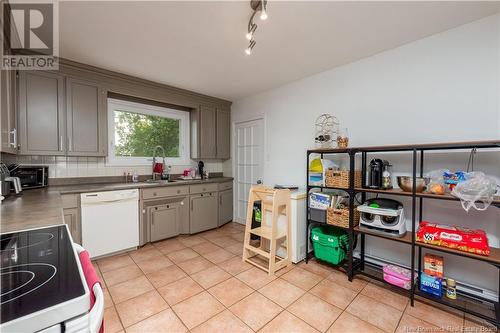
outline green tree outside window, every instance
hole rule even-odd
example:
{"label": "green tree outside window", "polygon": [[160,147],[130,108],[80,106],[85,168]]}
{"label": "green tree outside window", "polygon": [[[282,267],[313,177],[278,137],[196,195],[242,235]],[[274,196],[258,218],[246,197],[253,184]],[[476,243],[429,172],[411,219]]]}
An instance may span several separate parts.
{"label": "green tree outside window", "polygon": [[123,111],[114,111],[115,131],[115,156],[132,157],[143,157],[152,156],[154,147],[161,145],[165,150],[166,157],[179,157],[179,143],[180,123],[180,119],[175,119]]}

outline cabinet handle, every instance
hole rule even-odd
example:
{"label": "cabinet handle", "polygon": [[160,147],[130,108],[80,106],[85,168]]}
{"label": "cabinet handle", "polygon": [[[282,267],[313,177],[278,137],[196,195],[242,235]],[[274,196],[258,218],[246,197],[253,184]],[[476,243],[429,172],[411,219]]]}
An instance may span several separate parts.
{"label": "cabinet handle", "polygon": [[177,194],[180,194],[182,192],[179,190],[177,190]]}
{"label": "cabinet handle", "polygon": [[193,201],[191,201],[190,210],[193,211],[193,205],[194,207],[193,202]]}
{"label": "cabinet handle", "polygon": [[[9,145],[16,149],[17,146],[17,129],[15,128],[9,132]],[[12,141],[11,143],[10,139],[12,135]]]}
{"label": "cabinet handle", "polygon": [[167,205],[167,210],[169,207],[169,205]]}
{"label": "cabinet handle", "polygon": [[156,212],[158,209],[158,207],[155,207]]}
{"label": "cabinet handle", "polygon": [[201,194],[201,197],[203,197],[203,194]]}
{"label": "cabinet handle", "polygon": [[68,136],[68,149],[71,153],[72,149],[72,141],[71,136]]}
{"label": "cabinet handle", "polygon": [[157,193],[155,192],[154,191],[153,196],[157,196]]}

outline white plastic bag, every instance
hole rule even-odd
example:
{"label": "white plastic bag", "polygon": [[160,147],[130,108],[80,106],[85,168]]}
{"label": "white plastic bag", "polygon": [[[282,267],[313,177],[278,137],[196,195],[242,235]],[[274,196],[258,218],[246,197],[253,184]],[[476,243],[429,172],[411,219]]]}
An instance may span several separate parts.
{"label": "white plastic bag", "polygon": [[426,187],[426,190],[431,193],[434,194],[444,195],[447,191],[447,187],[444,180],[444,176],[443,176],[445,172],[451,172],[447,169],[440,169],[431,171],[426,175],[430,180]]}
{"label": "white plastic bag", "polygon": [[468,212],[472,206],[477,210],[483,211],[487,209],[493,200],[497,186],[496,180],[488,176],[481,172],[472,172],[467,175],[467,180],[458,183],[450,193],[461,200],[462,207]]}

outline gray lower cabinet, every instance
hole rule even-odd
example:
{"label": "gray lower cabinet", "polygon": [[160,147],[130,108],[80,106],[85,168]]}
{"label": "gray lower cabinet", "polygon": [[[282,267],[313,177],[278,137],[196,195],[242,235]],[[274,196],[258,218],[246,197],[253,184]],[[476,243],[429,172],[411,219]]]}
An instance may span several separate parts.
{"label": "gray lower cabinet", "polygon": [[[176,236],[180,234],[189,234],[189,197],[187,196],[163,197],[142,201],[142,213],[140,221],[140,245]],[[152,189],[142,190],[142,197],[149,197],[149,193]],[[170,189],[168,188],[157,188],[160,189]],[[182,188],[180,188],[182,193]]]}
{"label": "gray lower cabinet", "polygon": [[151,241],[153,242],[172,237],[179,235],[180,216],[178,206],[178,204],[164,204],[164,205],[149,207],[148,211],[150,226]]}
{"label": "gray lower cabinet", "polygon": [[64,223],[67,224],[74,242],[81,244],[81,227],[80,210],[77,208],[63,208]]}
{"label": "gray lower cabinet", "polygon": [[64,155],[66,150],[66,130],[64,106],[64,80],[63,76],[52,73],[39,71],[35,72],[20,71],[19,76],[19,143],[20,153],[30,155]]}
{"label": "gray lower cabinet", "polygon": [[208,193],[204,193],[192,195],[190,197],[190,233],[196,233],[210,229],[217,228],[218,224],[218,192],[212,192]]}
{"label": "gray lower cabinet", "polygon": [[219,219],[218,226],[220,226],[228,222],[231,222],[233,218],[233,191],[234,190],[231,189],[227,190],[218,192],[219,200],[219,208],[218,213]]}
{"label": "gray lower cabinet", "polygon": [[0,151],[6,153],[17,154],[17,135],[16,112],[16,71],[2,70],[0,72],[0,128]]}
{"label": "gray lower cabinet", "polygon": [[66,108],[67,130],[67,155],[72,156],[106,156],[107,150],[107,142],[106,137],[107,127],[107,118],[105,105],[107,96],[106,91],[94,83],[70,78],[66,78]]}
{"label": "gray lower cabinet", "polygon": [[81,214],[80,209],[79,194],[62,194],[61,198],[63,210],[64,223],[68,225],[69,230],[72,236],[74,242],[81,244]]}

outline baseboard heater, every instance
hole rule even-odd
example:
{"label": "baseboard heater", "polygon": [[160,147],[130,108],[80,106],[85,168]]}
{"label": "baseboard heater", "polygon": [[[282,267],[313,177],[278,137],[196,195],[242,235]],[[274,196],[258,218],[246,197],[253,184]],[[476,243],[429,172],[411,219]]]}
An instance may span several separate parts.
{"label": "baseboard heater", "polygon": [[[498,301],[498,294],[491,290],[483,288],[469,284],[457,281],[457,291],[458,291],[465,295],[469,295],[486,299],[494,302]],[[394,262],[378,257],[365,254],[365,262],[369,264],[378,268],[382,268],[383,265],[388,264],[392,264],[396,265],[410,269],[410,267],[399,263]],[[360,259],[359,252],[355,251],[354,254],[354,258]],[[416,274],[418,273],[416,270]]]}

